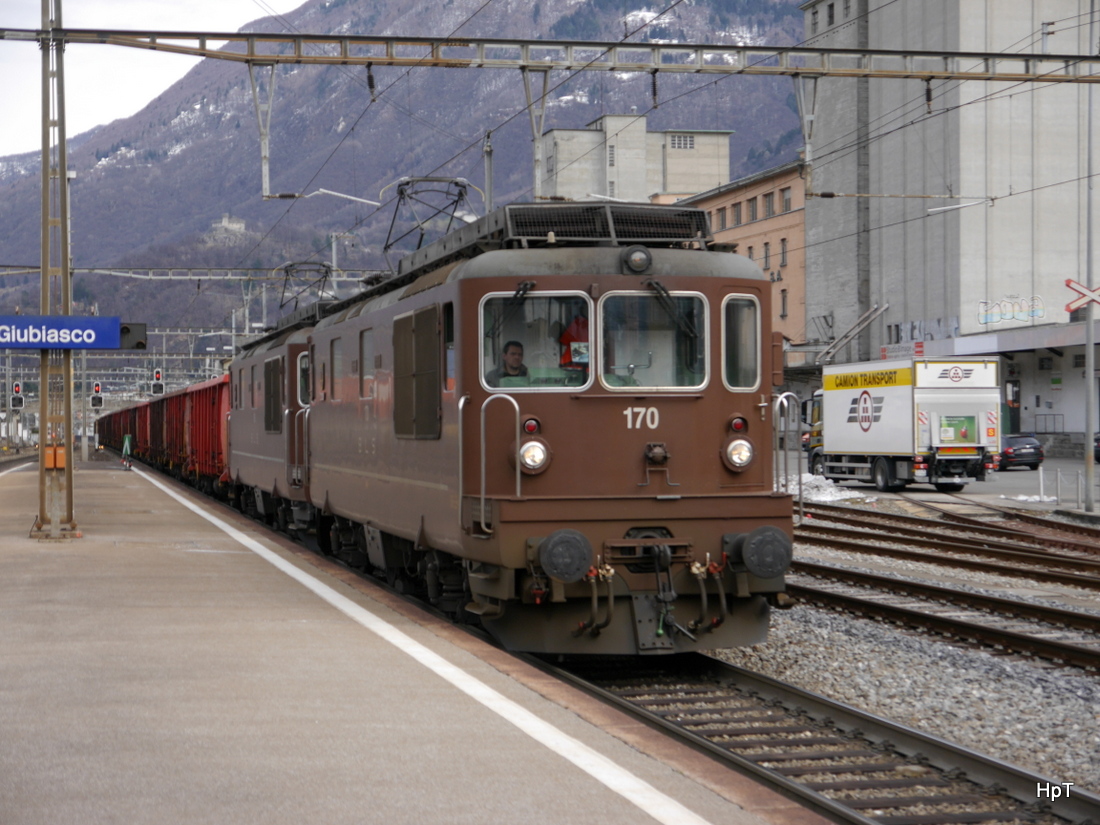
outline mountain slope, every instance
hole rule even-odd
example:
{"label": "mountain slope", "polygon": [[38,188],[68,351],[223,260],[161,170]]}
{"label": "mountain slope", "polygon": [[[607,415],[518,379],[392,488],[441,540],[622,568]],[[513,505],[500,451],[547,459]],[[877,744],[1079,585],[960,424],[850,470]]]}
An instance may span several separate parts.
{"label": "mountain slope", "polygon": [[[354,230],[359,243],[339,251],[341,265],[382,267],[381,249],[393,212],[327,196],[295,201],[262,201],[258,131],[247,68],[227,61],[206,60],[132,117],[102,126],[70,140],[73,252],[75,267],[212,265],[274,267],[288,260],[328,259],[326,233]],[[377,99],[373,103],[363,67],[279,66],[271,127],[271,192],[310,192],[322,188],[377,201],[381,190],[402,176],[458,175],[484,186],[483,137],[492,132],[496,204],[531,198],[531,135],[521,75],[513,71],[373,68]],[[649,129],[730,129],[734,177],[791,159],[800,143],[789,81],[755,77],[705,78],[660,74],[657,109],[652,109],[651,77],[604,72],[551,75],[552,93],[544,128],[579,128],[604,113],[648,112]],[[469,37],[618,40],[654,16],[620,0],[579,0],[551,5],[530,0],[435,0],[310,0],[291,15],[257,21],[245,30],[332,33],[447,36],[456,30]],[[802,37],[798,0],[695,0],[680,5],[630,38],[686,42],[791,44]],[[0,264],[37,264],[39,253],[39,179],[36,155],[0,159]],[[212,246],[201,238],[226,213],[245,220],[249,231],[230,244]],[[84,287],[106,312],[136,289],[98,283]],[[0,290],[0,311],[9,311],[27,286]],[[484,209],[475,193],[472,207]]]}

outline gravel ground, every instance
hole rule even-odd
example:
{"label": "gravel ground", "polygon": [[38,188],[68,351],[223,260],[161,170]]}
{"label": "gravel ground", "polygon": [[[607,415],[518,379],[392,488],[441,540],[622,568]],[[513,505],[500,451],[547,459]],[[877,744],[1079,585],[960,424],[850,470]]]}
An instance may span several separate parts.
{"label": "gravel ground", "polygon": [[807,607],[799,607],[774,613],[769,642],[749,648],[718,651],[716,655],[730,662],[997,757],[1061,782],[1073,782],[1077,788],[1100,792],[1100,679],[1073,668],[1048,668],[1012,658],[995,656],[868,621]]}
{"label": "gravel ground", "polygon": [[[799,607],[786,611],[773,611],[770,639],[765,645],[715,652],[727,661],[983,752],[1061,782],[1071,782],[1078,788],[1100,793],[1100,676],[1072,668],[1054,667],[959,646],[920,633],[812,607]],[[803,475],[805,501],[836,501],[888,511],[908,512],[897,502],[837,486],[823,479]],[[997,590],[1009,582],[976,575],[972,578],[974,588]],[[1057,588],[1091,600],[1095,595]],[[1020,578],[1013,583],[1017,589],[1032,583]],[[852,567],[863,567],[859,559],[844,559]],[[811,555],[833,555],[814,551]]]}

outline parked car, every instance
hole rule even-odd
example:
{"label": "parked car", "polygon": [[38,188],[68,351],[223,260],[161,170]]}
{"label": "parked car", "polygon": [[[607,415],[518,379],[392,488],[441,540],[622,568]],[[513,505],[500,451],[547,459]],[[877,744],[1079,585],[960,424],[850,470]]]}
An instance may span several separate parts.
{"label": "parked car", "polygon": [[1044,450],[1039,440],[1031,434],[1011,434],[1002,436],[1000,470],[1004,470],[1014,467],[1025,466],[1037,471],[1044,458]]}

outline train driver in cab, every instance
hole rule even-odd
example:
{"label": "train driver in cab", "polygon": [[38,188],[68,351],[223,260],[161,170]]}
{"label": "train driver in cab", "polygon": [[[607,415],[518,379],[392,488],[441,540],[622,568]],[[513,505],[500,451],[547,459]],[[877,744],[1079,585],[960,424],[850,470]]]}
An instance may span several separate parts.
{"label": "train driver in cab", "polygon": [[491,387],[526,385],[528,381],[528,368],[523,362],[524,347],[520,342],[514,340],[506,342],[502,349],[501,363],[486,375],[486,383]]}

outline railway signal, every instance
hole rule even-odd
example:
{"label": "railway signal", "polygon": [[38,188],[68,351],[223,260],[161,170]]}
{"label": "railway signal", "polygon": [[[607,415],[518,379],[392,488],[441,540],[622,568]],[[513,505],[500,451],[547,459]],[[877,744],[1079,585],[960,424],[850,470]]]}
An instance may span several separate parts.
{"label": "railway signal", "polygon": [[153,381],[151,387],[151,393],[154,395],[161,395],[165,393],[165,388],[162,368],[156,367],[153,371]]}
{"label": "railway signal", "polygon": [[101,383],[97,381],[93,383],[93,393],[90,398],[90,406],[93,408],[103,408],[103,398],[101,394]]}
{"label": "railway signal", "polygon": [[21,382],[15,381],[12,385],[12,393],[10,399],[9,409],[22,409],[24,406],[24,398],[22,394],[22,389]]}

